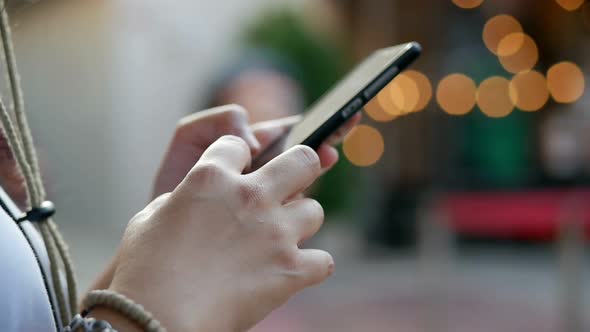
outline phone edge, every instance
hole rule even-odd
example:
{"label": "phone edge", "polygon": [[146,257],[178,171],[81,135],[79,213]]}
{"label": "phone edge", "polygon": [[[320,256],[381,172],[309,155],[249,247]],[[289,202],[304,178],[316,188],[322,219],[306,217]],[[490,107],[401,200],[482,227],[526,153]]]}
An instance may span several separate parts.
{"label": "phone edge", "polygon": [[[392,62],[384,71],[364,87],[322,125],[300,144],[308,146],[316,150],[323,141],[324,141],[332,134],[352,116],[362,110],[365,105],[380,91],[411,64],[416,60],[421,53],[422,48],[420,44],[416,42],[410,42],[408,50],[403,53],[397,60]],[[380,80],[384,81],[381,87],[377,89],[377,92],[369,97],[365,96],[366,91]],[[390,79],[383,80],[388,71],[397,66],[397,71]]]}

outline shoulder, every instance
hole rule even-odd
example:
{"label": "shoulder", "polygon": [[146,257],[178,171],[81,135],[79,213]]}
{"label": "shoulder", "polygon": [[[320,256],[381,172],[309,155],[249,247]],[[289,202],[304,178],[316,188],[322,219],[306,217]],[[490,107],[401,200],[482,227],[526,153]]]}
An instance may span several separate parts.
{"label": "shoulder", "polygon": [[[0,272],[0,298],[0,331],[47,331],[55,328],[50,302],[41,271],[34,252],[24,234],[6,211],[0,208]],[[0,195],[4,194],[0,187]]]}

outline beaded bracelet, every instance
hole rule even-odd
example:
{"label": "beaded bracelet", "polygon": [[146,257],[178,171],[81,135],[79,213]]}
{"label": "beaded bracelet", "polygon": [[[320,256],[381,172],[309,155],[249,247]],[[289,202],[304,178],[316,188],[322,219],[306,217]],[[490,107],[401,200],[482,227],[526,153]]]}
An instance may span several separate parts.
{"label": "beaded bracelet", "polygon": [[108,308],[121,314],[137,325],[146,332],[166,332],[166,329],[162,327],[160,323],[147,311],[140,305],[119,293],[109,290],[94,290],[89,292],[83,302],[85,309],[82,315],[76,315],[65,331],[68,332],[76,332],[81,328],[86,332],[118,332],[112,328],[108,322],[86,317],[90,311],[99,306]]}

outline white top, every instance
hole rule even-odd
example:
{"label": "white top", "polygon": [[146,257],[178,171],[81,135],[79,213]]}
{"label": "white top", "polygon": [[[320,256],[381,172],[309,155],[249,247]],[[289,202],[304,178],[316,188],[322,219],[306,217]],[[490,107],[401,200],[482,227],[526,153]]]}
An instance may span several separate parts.
{"label": "white top", "polygon": [[[56,327],[49,297],[54,295],[49,295],[44,283],[42,270],[35,255],[36,252],[47,277],[51,278],[48,269],[48,257],[41,238],[34,227],[28,222],[21,223],[22,231],[8,214],[0,208],[0,331],[22,332],[37,331],[55,331]],[[0,197],[12,214],[18,215],[19,211],[13,203],[8,199],[4,191],[0,187]],[[36,250],[31,249],[31,244]],[[23,235],[23,231],[27,236]]]}

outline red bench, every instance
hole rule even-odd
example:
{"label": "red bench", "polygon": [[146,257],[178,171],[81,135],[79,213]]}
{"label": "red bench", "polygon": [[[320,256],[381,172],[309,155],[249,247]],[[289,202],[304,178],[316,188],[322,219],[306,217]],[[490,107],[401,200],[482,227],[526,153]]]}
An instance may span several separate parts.
{"label": "red bench", "polygon": [[576,190],[546,190],[519,192],[473,192],[451,193],[444,195],[441,202],[441,206],[452,229],[460,234],[492,238],[507,239],[552,240],[558,233],[560,222],[568,220],[576,220],[583,223],[586,236],[590,238],[590,189],[578,189]]}

